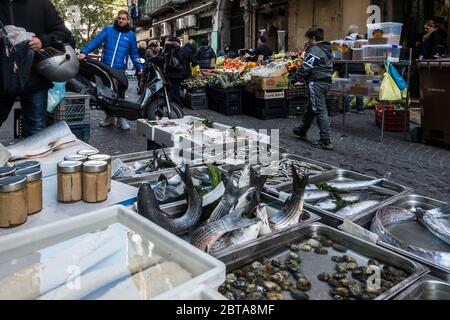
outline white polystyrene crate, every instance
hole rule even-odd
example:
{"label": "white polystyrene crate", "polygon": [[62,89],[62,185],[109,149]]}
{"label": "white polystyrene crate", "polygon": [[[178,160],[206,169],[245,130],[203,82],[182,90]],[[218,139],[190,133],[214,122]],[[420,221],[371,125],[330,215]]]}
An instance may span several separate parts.
{"label": "white polystyrene crate", "polygon": [[179,295],[173,298],[173,300],[204,300],[202,301],[209,300],[228,300],[216,290],[212,289],[209,287],[203,285],[198,288],[194,290],[187,292],[182,293]]}
{"label": "white polystyrene crate", "polygon": [[[159,252],[164,252],[163,256],[169,256],[168,260],[176,262],[193,275],[192,279],[152,298],[159,300],[172,299],[185,292],[192,292],[203,285],[215,291],[225,280],[225,265],[218,260],[194,247],[185,241],[170,233],[131,210],[122,206],[113,206],[98,211],[62,221],[0,237],[0,255],[2,259],[0,266],[0,274],[5,276],[5,266],[15,265],[14,261],[21,261],[25,258],[31,257],[40,250],[72,240],[77,237],[97,231],[118,223],[136,232],[145,240],[151,241]],[[37,263],[40,259],[31,261],[30,264]]]}

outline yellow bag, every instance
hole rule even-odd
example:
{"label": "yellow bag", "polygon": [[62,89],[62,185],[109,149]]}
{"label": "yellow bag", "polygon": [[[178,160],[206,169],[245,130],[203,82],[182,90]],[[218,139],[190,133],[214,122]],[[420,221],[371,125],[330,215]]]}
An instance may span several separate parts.
{"label": "yellow bag", "polygon": [[339,78],[339,73],[340,72],[336,71],[332,74],[332,78]]}
{"label": "yellow bag", "polygon": [[200,70],[200,66],[196,65],[198,66],[194,67],[193,68],[192,64],[190,65],[191,71],[192,76],[195,76],[199,74]]}
{"label": "yellow bag", "polygon": [[396,101],[401,101],[402,99],[402,93],[393,79],[390,75],[390,74],[386,72],[382,81],[380,88],[380,96],[379,94],[380,101],[385,101],[389,102]]}

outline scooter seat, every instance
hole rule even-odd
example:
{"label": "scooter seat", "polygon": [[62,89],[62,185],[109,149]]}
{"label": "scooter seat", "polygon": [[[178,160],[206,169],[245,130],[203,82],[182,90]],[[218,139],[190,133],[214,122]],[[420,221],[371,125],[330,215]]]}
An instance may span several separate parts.
{"label": "scooter seat", "polygon": [[107,72],[115,79],[119,82],[119,84],[125,88],[126,90],[128,87],[128,79],[126,75],[125,70],[120,70],[112,68],[100,61],[92,59],[89,59],[89,62],[93,63]]}

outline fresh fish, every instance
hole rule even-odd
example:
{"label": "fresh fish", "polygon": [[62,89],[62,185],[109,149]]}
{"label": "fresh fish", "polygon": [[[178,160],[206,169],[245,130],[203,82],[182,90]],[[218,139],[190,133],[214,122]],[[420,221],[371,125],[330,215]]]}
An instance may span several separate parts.
{"label": "fresh fish", "polygon": [[372,222],[371,231],[379,236],[379,239],[384,242],[421,257],[435,264],[450,268],[450,253],[448,252],[432,251],[406,244],[391,233],[387,229],[388,226],[411,221],[417,221],[417,214],[403,208],[391,207],[385,207],[378,211]]}
{"label": "fresh fish", "polygon": [[336,201],[331,199],[329,199],[321,201],[313,206],[322,210],[329,211],[333,211],[337,209]]}
{"label": "fresh fish", "polygon": [[178,193],[175,187],[172,186],[168,184],[167,180],[162,180],[151,186],[155,195],[157,200],[162,203],[168,200],[180,197],[182,194]]}
{"label": "fresh fish", "polygon": [[447,204],[443,207],[434,209],[426,211],[421,210],[417,210],[417,217],[420,222],[431,232],[437,237],[443,241],[450,245],[450,204]]}
{"label": "fresh fish", "polygon": [[307,175],[302,178],[301,179],[294,166],[292,166],[293,188],[294,192],[290,197],[285,203],[284,207],[278,212],[271,217],[270,222],[272,230],[281,230],[296,224],[300,221],[303,214],[303,207],[305,200],[305,189],[308,184],[309,178]]}
{"label": "fresh fish", "polygon": [[11,156],[11,154],[0,142],[0,166],[3,166],[7,163]]}
{"label": "fresh fish", "polygon": [[380,201],[372,200],[366,200],[368,201],[364,201],[349,205],[337,211],[336,214],[342,217],[347,217],[352,216],[361,212],[378,204],[379,202]]}
{"label": "fresh fish", "polygon": [[343,201],[350,202],[354,202],[361,201],[363,197],[363,194],[357,193],[351,193],[347,194],[344,194],[340,195]]}
{"label": "fresh fish", "polygon": [[221,200],[217,206],[212,213],[210,217],[207,222],[209,223],[220,220],[221,218],[230,213],[230,212],[244,193],[246,190],[246,188],[239,189],[238,187],[234,185],[233,174],[232,172],[226,172],[225,175],[225,192]]}
{"label": "fresh fish", "polygon": [[209,185],[211,184],[209,174],[202,172],[199,170],[195,168],[196,169],[191,169],[191,171],[192,177],[198,180],[199,180],[202,185],[208,184]]}
{"label": "fresh fish", "polygon": [[185,186],[187,199],[188,208],[185,214],[178,218],[172,218],[160,209],[157,199],[153,190],[148,183],[144,183],[139,190],[138,197],[138,213],[141,215],[154,222],[163,228],[176,235],[182,235],[194,230],[200,221],[202,213],[202,199],[194,187],[192,181],[188,165],[183,165],[180,170],[178,167],[176,170],[181,177]]}
{"label": "fresh fish", "polygon": [[268,178],[268,176],[258,174],[254,168],[250,166],[249,172],[250,180],[249,178],[250,185],[248,186],[253,187],[256,189],[256,197],[255,202],[256,200],[256,204],[255,206],[260,203],[261,203],[260,195],[266,182]]}
{"label": "fresh fish", "polygon": [[259,237],[265,236],[272,233],[272,231],[270,227],[269,219],[268,218],[267,205],[263,204],[259,204],[256,210],[256,215],[257,219],[261,222],[261,228],[259,233]]}
{"label": "fresh fish", "polygon": [[340,190],[346,191],[363,190],[367,189],[371,186],[372,186],[376,185],[385,180],[386,179],[375,179],[377,180],[363,181],[350,181],[332,182],[328,182],[327,185],[333,188]]}
{"label": "fresh fish", "polygon": [[9,161],[15,160],[45,157],[47,155],[52,152],[78,142],[76,136],[71,131],[68,125],[64,122],[58,122],[38,133],[12,145],[7,147],[8,152],[11,154]]}
{"label": "fresh fish", "polygon": [[205,224],[200,228],[194,232],[191,240],[191,244],[203,251],[209,252],[214,243],[223,236],[227,233],[254,225],[255,221],[252,219],[241,218],[244,213],[245,213],[246,209],[239,209],[231,213],[220,219],[220,220]]}
{"label": "fresh fish", "polygon": [[[307,188],[305,192],[305,202],[310,203],[314,203],[321,200],[328,199],[331,197],[331,193],[327,191],[318,190],[314,189],[310,190]],[[280,192],[279,197],[280,200],[285,201],[292,195],[289,193],[284,192]]]}

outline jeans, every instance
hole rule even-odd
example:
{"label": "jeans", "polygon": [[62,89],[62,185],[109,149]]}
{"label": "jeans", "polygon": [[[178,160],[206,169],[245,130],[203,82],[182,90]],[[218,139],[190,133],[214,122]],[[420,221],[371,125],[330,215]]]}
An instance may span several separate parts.
{"label": "jeans", "polygon": [[[350,112],[350,106],[353,96],[349,95],[345,95],[344,98],[344,112]],[[357,98],[356,96],[356,107],[357,111],[364,111],[364,97],[362,97],[358,96]]]}
{"label": "jeans", "polygon": [[181,97],[181,80],[172,78],[170,81],[171,84],[169,93],[171,97],[176,97],[174,98],[180,99]]}
{"label": "jeans", "polygon": [[[28,137],[41,131],[46,128],[46,117],[48,98],[48,90],[39,90],[32,93],[20,96],[21,107],[24,117],[24,137]],[[0,126],[6,121],[13,106],[16,98],[15,96],[6,96],[0,95]]]}
{"label": "jeans", "polygon": [[327,93],[332,85],[324,82],[311,82],[308,84],[309,96],[309,101],[307,111],[304,116],[303,121],[303,125],[300,130],[306,134],[310,128],[315,116],[317,119],[317,123],[319,127],[320,131],[320,139],[323,141],[329,141],[331,137],[331,131],[326,102]]}

